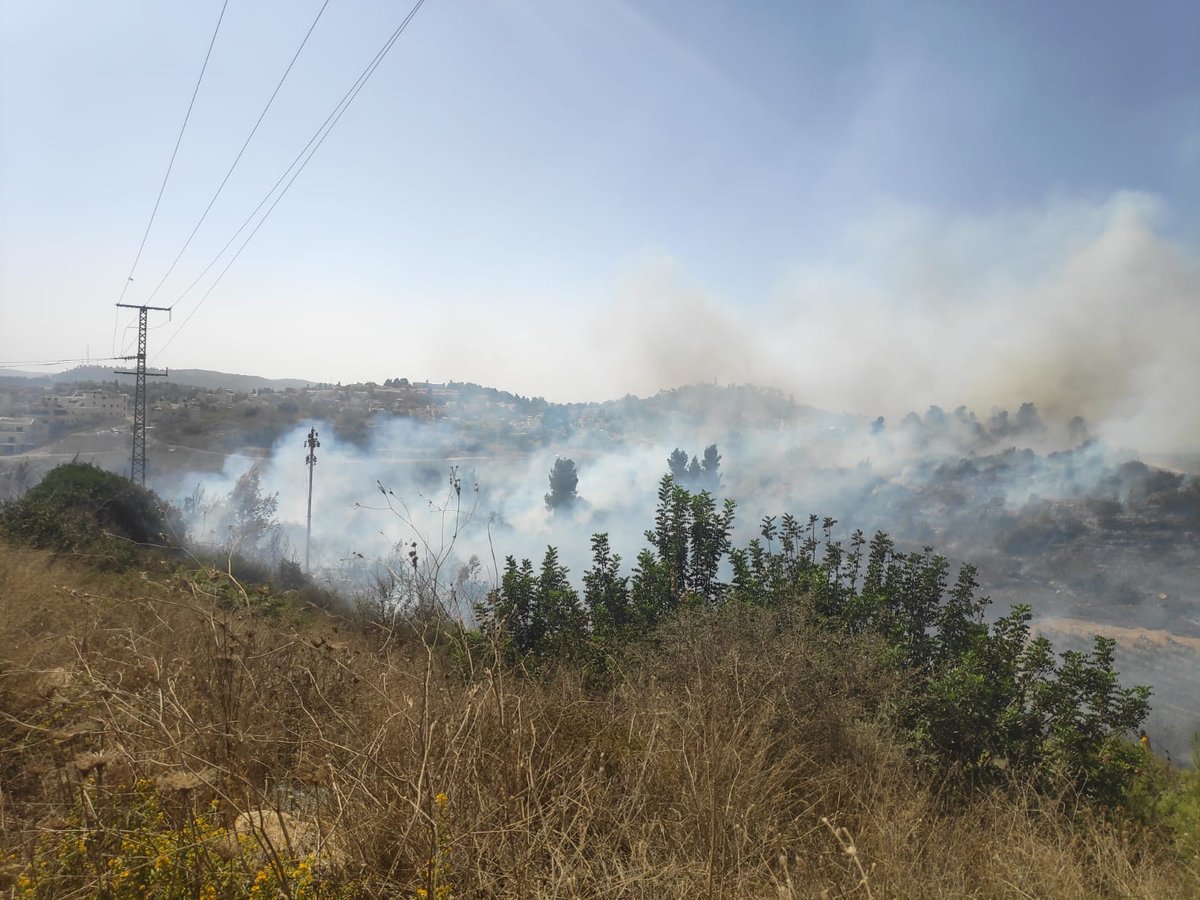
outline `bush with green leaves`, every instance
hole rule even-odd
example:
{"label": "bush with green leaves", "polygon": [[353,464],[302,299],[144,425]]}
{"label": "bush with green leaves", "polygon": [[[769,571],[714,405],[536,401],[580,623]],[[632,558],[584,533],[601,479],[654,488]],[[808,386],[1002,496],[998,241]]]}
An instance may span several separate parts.
{"label": "bush with green leaves", "polygon": [[19,499],[0,504],[0,531],[16,541],[40,548],[105,557],[118,562],[128,562],[139,546],[172,546],[181,532],[178,513],[151,491],[124,477],[90,464],[73,461],[54,468],[40,482]]}
{"label": "bush with green leaves", "polygon": [[586,621],[578,596],[567,578],[568,570],[559,563],[556,549],[549,547],[537,573],[527,558],[518,565],[513,556],[507,558],[500,590],[492,593],[481,613],[488,626],[498,634],[504,655],[510,661],[535,665],[545,660],[568,661],[579,657],[586,639]]}
{"label": "bush with green leaves", "polygon": [[956,773],[965,785],[994,785],[1016,777],[1052,792],[1065,790],[1115,806],[1128,794],[1144,762],[1142,749],[1132,739],[1149,712],[1149,687],[1121,687],[1114,665],[1115,641],[1097,636],[1090,652],[1069,651],[1056,656],[1047,638],[1032,635],[1030,607],[1021,605],[988,624],[984,617],[991,601],[980,594],[976,568],[964,563],[953,578],[949,561],[929,548],[904,553],[883,531],[868,540],[855,530],[847,547],[833,537],[834,518],[767,517],[761,524],[760,535],[743,548],[732,548],[733,501],[721,505],[706,491],[692,493],[667,474],[660,483],[654,528],[644,533],[649,546],[639,554],[631,576],[623,576],[606,534],[592,537],[593,565],[583,576],[583,599],[572,588],[552,546],[539,569],[509,557],[501,584],[478,613],[485,629],[498,637],[508,660],[534,672],[544,661],[587,661],[601,667],[631,641],[654,640],[654,630],[684,608],[744,604],[806,615],[811,626],[849,635],[873,635],[884,642],[886,660],[907,686],[893,706],[893,719],[910,734],[922,759]]}

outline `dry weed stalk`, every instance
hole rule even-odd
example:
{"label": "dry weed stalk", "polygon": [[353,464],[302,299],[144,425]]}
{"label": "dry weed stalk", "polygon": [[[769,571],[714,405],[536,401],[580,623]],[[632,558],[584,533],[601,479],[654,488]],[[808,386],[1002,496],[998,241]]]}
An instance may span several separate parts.
{"label": "dry weed stalk", "polygon": [[869,900],[873,899],[867,870],[863,865],[858,849],[849,830],[844,827],[834,825],[828,818],[823,816],[820,821],[832,834],[843,852],[852,862],[860,877],[855,887],[861,887]]}

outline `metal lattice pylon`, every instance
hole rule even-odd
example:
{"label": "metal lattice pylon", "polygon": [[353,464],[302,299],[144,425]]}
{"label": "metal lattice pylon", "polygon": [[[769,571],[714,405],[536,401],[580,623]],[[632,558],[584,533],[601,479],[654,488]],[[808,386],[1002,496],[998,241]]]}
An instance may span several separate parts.
{"label": "metal lattice pylon", "polygon": [[130,479],[144,486],[146,469],[146,376],[167,377],[165,372],[148,373],[146,369],[147,321],[147,314],[150,310],[170,312],[170,308],[131,305],[118,303],[118,307],[137,309],[139,314],[138,331],[138,348],[136,356],[123,358],[136,360],[136,371],[117,370],[116,374],[135,375],[135,393],[133,419],[131,472]]}

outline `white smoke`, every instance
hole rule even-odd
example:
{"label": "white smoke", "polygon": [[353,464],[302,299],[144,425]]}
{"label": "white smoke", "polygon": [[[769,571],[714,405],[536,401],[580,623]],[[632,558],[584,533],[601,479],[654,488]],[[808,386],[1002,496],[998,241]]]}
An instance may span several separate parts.
{"label": "white smoke", "polygon": [[1176,243],[1165,232],[1169,214],[1155,197],[1124,191],[1097,202],[1056,200],[1043,206],[957,219],[896,204],[842,238],[836,251],[818,259],[798,250],[795,260],[782,268],[770,298],[720,296],[699,283],[668,256],[644,263],[613,286],[609,302],[586,313],[541,316],[535,321],[476,312],[472,333],[444,342],[433,328],[426,345],[411,348],[418,358],[455,359],[455,377],[492,385],[519,360],[521,371],[503,386],[560,400],[601,400],[692,383],[755,383],[778,387],[819,408],[893,417],[937,403],[950,410],[962,402],[981,412],[1032,400],[1049,419],[1084,415],[1103,437],[1148,452],[1189,450],[1200,446],[1200,405],[1180,402],[1200,380],[1200,267],[1195,250]]}

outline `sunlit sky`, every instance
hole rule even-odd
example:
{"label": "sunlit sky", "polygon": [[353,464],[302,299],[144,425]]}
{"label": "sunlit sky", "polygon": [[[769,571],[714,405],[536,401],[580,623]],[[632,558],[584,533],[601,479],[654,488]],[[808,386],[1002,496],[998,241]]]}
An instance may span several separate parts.
{"label": "sunlit sky", "polygon": [[[605,0],[428,0],[238,260],[198,307],[226,256],[189,292],[185,291],[300,151],[408,11],[408,3],[331,0],[240,163],[174,273],[151,295],[213,194],[318,11],[322,0],[229,0],[178,156],[124,302],[175,305],[171,319],[152,313],[152,364],[342,382],[394,378],[470,380],[558,400],[606,398],[694,381],[764,381],[835,408],[1014,402],[1020,392],[1126,418],[1164,378],[1192,384],[1200,329],[1200,4],[1193,2],[609,2]],[[133,314],[114,310],[139,247],[222,3],[3,1],[0,5],[0,363],[128,353]],[[1088,395],[1089,379],[1117,364],[1131,373],[1105,404]],[[1082,334],[1099,341],[1079,365],[1064,359]]]}

